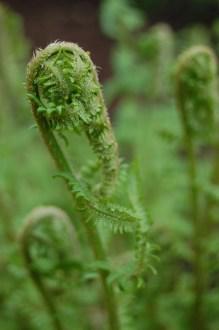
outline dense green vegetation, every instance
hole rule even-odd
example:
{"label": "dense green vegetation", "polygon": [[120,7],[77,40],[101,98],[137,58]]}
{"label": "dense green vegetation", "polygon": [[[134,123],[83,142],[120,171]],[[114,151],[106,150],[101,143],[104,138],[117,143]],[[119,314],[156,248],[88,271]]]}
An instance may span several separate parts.
{"label": "dense green vegetation", "polygon": [[[9,330],[25,329],[84,330],[88,329],[135,330],[216,330],[219,326],[218,252],[219,248],[218,227],[219,197],[218,74],[217,55],[219,47],[218,21],[208,29],[199,25],[188,27],[176,33],[165,22],[149,27],[142,12],[124,0],[104,0],[101,7],[100,20],[102,31],[114,41],[111,57],[113,74],[102,89],[98,80],[96,69],[88,53],[73,43],[57,42],[35,53],[26,70],[26,65],[30,58],[29,46],[24,37],[20,18],[3,6],[0,7],[0,235],[0,329]],[[111,125],[107,108],[113,109]]]}

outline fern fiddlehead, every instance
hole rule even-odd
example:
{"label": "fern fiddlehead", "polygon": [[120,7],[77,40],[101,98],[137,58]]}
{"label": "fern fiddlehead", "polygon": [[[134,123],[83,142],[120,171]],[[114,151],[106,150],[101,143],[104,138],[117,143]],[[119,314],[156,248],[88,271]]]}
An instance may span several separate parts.
{"label": "fern fiddlehead", "polygon": [[94,65],[91,61],[89,55],[76,45],[71,43],[62,42],[51,44],[43,50],[38,51],[28,66],[27,85],[30,97],[31,97],[35,115],[43,119],[50,129],[54,131],[63,132],[67,130],[74,130],[85,133],[89,141],[101,164],[103,171],[103,176],[101,192],[106,193],[110,191],[116,180],[119,164],[117,146],[111,127]]}
{"label": "fern fiddlehead", "polygon": [[139,38],[138,42],[138,46],[139,52],[142,58],[147,60],[150,64],[149,70],[151,71],[150,76],[151,76],[148,97],[157,100],[165,100],[170,94],[170,68],[172,67],[174,55],[174,35],[172,30],[167,24],[163,23],[158,23],[150,28],[146,33],[142,33]]}
{"label": "fern fiddlehead", "polygon": [[215,55],[213,53],[208,47],[202,46],[195,46],[183,53],[179,58],[177,63],[175,75],[176,89],[176,98],[183,122],[184,128],[188,135],[194,135],[199,137],[210,133],[214,124],[216,88],[216,81],[217,67]]}
{"label": "fern fiddlehead", "polygon": [[62,330],[63,328],[59,319],[57,310],[56,306],[41,277],[38,271],[34,267],[34,261],[30,250],[32,234],[35,228],[39,226],[42,223],[49,220],[55,222],[62,222],[67,229],[67,234],[68,232],[70,241],[72,237],[73,228],[70,220],[65,212],[60,209],[56,207],[50,206],[46,207],[39,207],[32,210],[26,217],[20,234],[19,241],[21,247],[21,251],[24,258],[25,264],[27,268],[31,278],[36,287],[39,291],[42,297],[51,319],[54,329],[58,330]]}
{"label": "fern fiddlehead", "polygon": [[205,228],[200,210],[200,192],[198,186],[197,142],[199,139],[210,135],[212,131],[214,123],[215,95],[217,68],[215,57],[213,53],[206,47],[200,46],[196,46],[183,53],[178,60],[175,73],[176,95],[177,104],[180,111],[181,119],[185,140],[185,144],[188,160],[188,172],[190,199],[191,216],[193,221],[194,267],[194,294],[195,292],[193,314],[195,319],[193,321],[193,329],[202,330],[206,329],[206,322],[203,309],[204,305],[204,295],[206,287],[206,275],[204,269],[204,234]]}
{"label": "fern fiddlehead", "polygon": [[[76,130],[80,133],[85,133],[93,149],[97,156],[101,166],[103,174],[102,181],[98,190],[98,196],[110,195],[116,180],[119,165],[117,148],[117,144],[114,137],[104,103],[96,72],[94,66],[89,57],[89,55],[76,45],[71,43],[62,42],[51,44],[43,50],[38,51],[28,66],[27,75],[27,89],[32,105],[33,114],[35,118],[45,143],[59,170],[65,173],[64,178],[76,204],[80,209],[83,205],[83,215],[87,220],[90,215],[84,195],[76,178],[73,173],[72,169],[57,140],[56,131],[64,135],[66,131]],[[99,270],[105,298],[105,302],[108,312],[110,329],[116,330],[120,329],[117,313],[116,303],[113,289],[107,283],[107,279],[108,273],[103,270]],[[91,247],[97,260],[105,260],[106,256],[98,233],[94,226],[88,222],[84,222],[84,224]]]}

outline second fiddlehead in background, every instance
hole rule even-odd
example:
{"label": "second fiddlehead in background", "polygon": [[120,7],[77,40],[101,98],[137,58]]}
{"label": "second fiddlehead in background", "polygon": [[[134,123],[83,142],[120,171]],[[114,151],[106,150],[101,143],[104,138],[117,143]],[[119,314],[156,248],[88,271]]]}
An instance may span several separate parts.
{"label": "second fiddlehead in background", "polygon": [[184,135],[185,145],[188,161],[188,172],[189,186],[190,208],[191,216],[193,223],[193,242],[194,256],[193,260],[194,272],[194,307],[192,311],[193,319],[193,329],[202,330],[207,328],[204,312],[204,296],[207,284],[204,263],[204,257],[205,253],[204,248],[205,226],[201,211],[201,196],[199,186],[197,152],[198,142],[206,140],[211,134],[214,127],[216,96],[217,67],[215,57],[211,50],[206,47],[198,46],[190,49],[182,54],[178,60],[175,73],[176,99],[178,107],[180,112],[182,125]]}
{"label": "second fiddlehead in background", "polygon": [[20,234],[19,241],[21,247],[21,251],[23,255],[25,263],[31,278],[36,287],[39,291],[44,301],[46,307],[50,316],[53,326],[55,330],[62,330],[64,329],[60,321],[55,303],[41,277],[41,276],[36,268],[35,270],[33,257],[31,253],[31,244],[35,228],[39,226],[49,220],[53,222],[60,222],[67,228],[66,232],[68,233],[69,237],[69,241],[71,241],[73,236],[74,231],[72,226],[71,221],[65,212],[58,208],[53,206],[47,206],[43,207],[39,207],[32,210],[26,217]]}

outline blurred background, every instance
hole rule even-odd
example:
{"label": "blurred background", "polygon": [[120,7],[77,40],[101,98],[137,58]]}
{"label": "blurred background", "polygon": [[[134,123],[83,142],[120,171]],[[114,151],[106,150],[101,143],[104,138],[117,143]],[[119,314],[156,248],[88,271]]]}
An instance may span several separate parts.
{"label": "blurred background", "polygon": [[[40,0],[31,1],[13,0],[4,0],[1,2],[7,5],[21,16],[23,20],[25,33],[33,48],[42,47],[46,46],[50,42],[56,40],[61,40],[72,41],[91,51],[94,62],[101,68],[100,73],[101,81],[109,77],[111,73],[110,64],[110,50],[113,44],[112,39],[106,37],[102,31],[99,21],[101,1],[95,0],[72,0],[54,1],[50,0],[46,1]],[[216,20],[219,14],[219,0],[213,0],[133,0],[129,2],[135,7],[141,9],[147,18],[147,24],[145,24],[145,28],[157,22],[166,22],[177,30],[189,25],[202,24],[208,27]]]}

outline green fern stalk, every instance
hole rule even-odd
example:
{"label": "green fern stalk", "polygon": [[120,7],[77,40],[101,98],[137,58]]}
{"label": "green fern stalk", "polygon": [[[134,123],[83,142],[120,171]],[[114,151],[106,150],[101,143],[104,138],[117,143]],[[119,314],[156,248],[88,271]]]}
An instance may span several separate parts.
{"label": "green fern stalk", "polygon": [[193,329],[200,330],[205,330],[207,326],[204,313],[204,296],[207,284],[206,280],[204,262],[204,246],[203,242],[205,234],[204,229],[205,227],[202,219],[200,207],[200,193],[198,185],[197,142],[200,138],[205,137],[210,134],[214,123],[215,93],[215,87],[217,68],[214,54],[206,47],[197,46],[190,49],[182,54],[179,58],[177,63],[175,75],[176,93],[177,104],[180,112],[185,139],[185,144],[188,160],[188,173],[190,201],[191,215],[193,222],[194,234],[193,238],[194,260],[194,292],[195,290],[194,307],[192,312],[193,318]]}
{"label": "green fern stalk", "polygon": [[[86,203],[86,199],[80,189],[79,184],[57,140],[57,132],[65,136],[67,131],[75,130],[80,133],[84,133],[87,137],[91,146],[96,154],[102,171],[102,179],[96,192],[99,197],[110,196],[116,182],[119,164],[117,144],[115,140],[104,103],[100,85],[97,76],[95,68],[88,54],[75,44],[63,42],[51,44],[43,50],[37,51],[31,62],[29,63],[27,71],[27,89],[32,105],[33,114],[46,145],[59,170],[66,175],[63,176],[71,192],[74,201],[79,208],[83,209],[82,214],[85,220],[90,219],[90,209]],[[108,271],[100,270],[100,276],[102,283],[104,293],[105,303],[108,311],[110,330],[117,330],[120,328],[118,319],[116,302],[113,288],[107,284]],[[84,221],[83,223],[87,232],[88,239],[95,256],[96,260],[106,260],[105,252],[99,235],[95,227],[90,222]]]}

